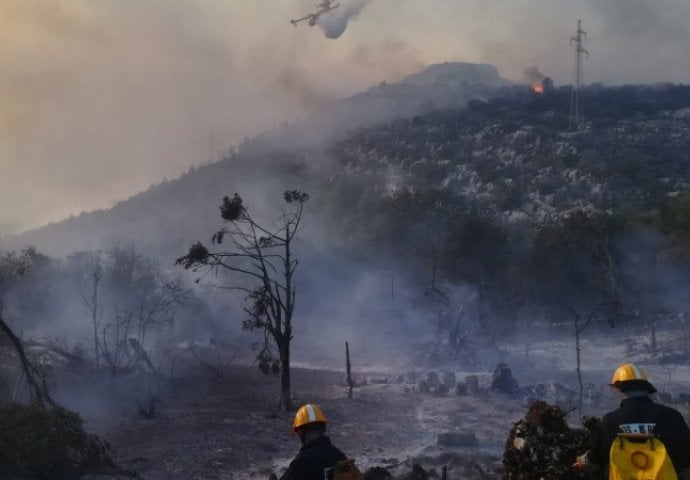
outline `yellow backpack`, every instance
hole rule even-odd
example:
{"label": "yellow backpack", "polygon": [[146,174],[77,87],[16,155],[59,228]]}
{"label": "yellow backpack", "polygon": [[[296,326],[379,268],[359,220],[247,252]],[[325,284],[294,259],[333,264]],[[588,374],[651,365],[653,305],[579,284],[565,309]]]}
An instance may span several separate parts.
{"label": "yellow backpack", "polygon": [[612,444],[610,451],[609,474],[609,480],[679,480],[663,442],[652,434],[619,434],[617,438]]}

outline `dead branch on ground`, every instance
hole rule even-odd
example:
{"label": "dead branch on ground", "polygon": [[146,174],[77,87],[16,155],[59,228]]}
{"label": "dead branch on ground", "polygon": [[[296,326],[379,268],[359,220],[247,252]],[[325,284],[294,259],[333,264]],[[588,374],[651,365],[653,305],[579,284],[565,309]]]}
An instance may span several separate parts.
{"label": "dead branch on ground", "polygon": [[221,355],[216,348],[215,352],[217,356],[217,360],[215,364],[205,361],[196,351],[190,341],[187,349],[200,364],[208,369],[219,379],[224,380],[225,378],[225,371],[230,365],[238,353],[239,349],[235,350],[227,361],[223,361]]}

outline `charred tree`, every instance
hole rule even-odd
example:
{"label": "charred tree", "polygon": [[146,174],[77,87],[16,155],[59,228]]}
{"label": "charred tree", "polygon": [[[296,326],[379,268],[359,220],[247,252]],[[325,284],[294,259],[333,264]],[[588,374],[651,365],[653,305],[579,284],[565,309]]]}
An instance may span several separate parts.
{"label": "charred tree", "polygon": [[19,359],[24,374],[34,394],[39,405],[45,409],[46,405],[53,407],[55,404],[49,394],[45,384],[38,382],[36,369],[29,360],[23,347],[21,339],[16,335],[3,316],[3,304],[2,295],[10,286],[30,269],[34,258],[38,255],[36,251],[32,249],[27,249],[18,255],[14,253],[5,253],[0,256],[0,332],[8,338]]}
{"label": "charred tree", "polygon": [[346,351],[346,379],[348,390],[348,398],[352,398],[353,392],[353,387],[354,385],[352,379],[351,372],[351,368],[350,355],[349,346],[348,342],[345,343]]}
{"label": "charred tree", "polygon": [[436,310],[436,333],[440,349],[442,354],[451,358],[456,358],[467,350],[469,333],[460,331],[463,323],[465,304],[468,298],[458,298],[458,295],[448,291],[447,284],[443,289],[437,285],[437,278],[438,274],[436,254],[434,253],[431,282],[423,294],[430,306]]}
{"label": "charred tree", "polygon": [[[284,200],[289,206],[288,210],[283,209],[276,228],[265,226],[255,221],[239,195],[235,193],[233,198],[225,197],[220,207],[222,220],[228,225],[212,235],[212,244],[219,248],[223,245],[229,245],[226,250],[212,251],[199,242],[192,245],[186,255],[177,259],[176,263],[187,269],[210,271],[224,271],[232,275],[234,279],[230,285],[219,285],[220,288],[244,292],[247,303],[245,310],[247,317],[243,322],[243,329],[263,331],[264,341],[256,345],[258,364],[263,373],[280,373],[281,382],[280,404],[281,410],[291,410],[290,346],[292,338],[292,321],[296,295],[294,277],[298,261],[293,252],[293,242],[300,227],[304,204],[309,198],[308,194],[295,190],[284,192]],[[244,286],[242,279],[252,281],[254,286]]]}
{"label": "charred tree", "polygon": [[99,284],[101,280],[101,275],[100,271],[96,270],[91,274],[92,288],[91,297],[89,300],[84,293],[80,291],[83,301],[89,313],[93,334],[93,341],[94,357],[96,368],[99,368],[100,364],[100,355],[101,349],[99,337],[100,322],[99,321],[99,306],[98,302],[99,298]]}
{"label": "charred tree", "polygon": [[574,247],[584,253],[584,257],[588,259],[591,265],[595,284],[599,288],[604,301],[593,310],[605,315],[608,322],[612,327],[617,317],[621,314],[623,307],[617,269],[615,240],[627,226],[623,218],[607,214],[589,214],[582,211],[573,213],[569,218],[565,220],[563,231],[567,242]]}
{"label": "charred tree", "polygon": [[[188,293],[179,281],[168,278],[156,262],[137,253],[133,247],[121,247],[117,246],[106,252],[104,259],[98,259],[101,265],[99,281],[97,285],[94,280],[94,294],[91,302],[85,301],[90,312],[98,312],[92,316],[94,328],[99,328],[98,348],[100,363],[114,375],[128,372],[138,367],[151,371],[157,370],[154,366],[148,348],[148,336],[153,332],[173,322],[178,307],[186,302]],[[104,303],[113,303],[112,311],[101,321],[102,308],[95,308]]]}
{"label": "charred tree", "polygon": [[22,342],[25,347],[37,347],[46,349],[64,358],[69,363],[67,364],[75,368],[83,368],[89,365],[88,364],[87,360],[79,354],[71,353],[57,344],[45,341],[23,340]]}
{"label": "charred tree", "polygon": [[584,388],[583,384],[581,366],[581,336],[584,331],[593,321],[605,306],[603,303],[594,307],[589,313],[586,318],[583,318],[575,309],[571,308],[570,311],[573,317],[573,323],[576,348],[576,370],[578,381],[579,390],[578,405],[578,413],[581,414],[583,403],[583,392]]}
{"label": "charred tree", "polygon": [[22,369],[27,380],[36,398],[36,401],[43,407],[49,406],[53,407],[56,405],[45,386],[37,380],[35,373],[35,368],[31,363],[26,355],[20,339],[15,334],[3,318],[0,311],[0,329],[10,341],[19,358]]}
{"label": "charred tree", "polygon": [[198,363],[210,370],[217,379],[221,380],[225,380],[225,371],[230,365],[240,350],[235,350],[226,360],[221,357],[221,352],[217,349],[215,350],[216,358],[215,363],[209,361],[202,357],[202,354],[198,353],[190,341],[190,343],[187,349]]}
{"label": "charred tree", "polygon": [[649,324],[650,347],[650,352],[654,357],[657,353],[657,344],[656,325],[655,321],[652,319]]}
{"label": "charred tree", "polygon": [[[605,213],[595,213],[579,211],[557,223],[543,225],[535,238],[535,247],[530,259],[530,273],[537,301],[544,308],[556,308],[559,317],[568,318],[567,324],[573,328],[576,356],[576,370],[579,386],[578,411],[582,409],[583,389],[581,362],[582,334],[593,321],[605,321],[612,327],[625,313],[622,300],[622,288],[619,281],[622,254],[617,247],[617,242],[627,227],[627,219]],[[568,313],[563,317],[564,310]]]}

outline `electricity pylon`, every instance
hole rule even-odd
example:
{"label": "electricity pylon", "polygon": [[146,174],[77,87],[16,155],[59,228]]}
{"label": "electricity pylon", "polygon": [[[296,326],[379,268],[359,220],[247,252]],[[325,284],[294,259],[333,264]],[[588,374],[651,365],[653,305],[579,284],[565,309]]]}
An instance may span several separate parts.
{"label": "electricity pylon", "polygon": [[578,27],[576,36],[570,38],[570,45],[575,44],[575,77],[572,87],[570,107],[569,128],[570,131],[578,131],[582,128],[584,119],[583,100],[581,91],[584,83],[583,66],[583,56],[589,57],[589,52],[585,49],[583,44],[587,34],[582,28],[581,24],[582,20],[578,20]]}

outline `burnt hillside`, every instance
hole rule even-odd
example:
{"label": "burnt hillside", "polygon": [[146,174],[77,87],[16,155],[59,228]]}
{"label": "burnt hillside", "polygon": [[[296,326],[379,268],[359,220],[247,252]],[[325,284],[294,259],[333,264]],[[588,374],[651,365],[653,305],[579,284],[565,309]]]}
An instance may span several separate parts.
{"label": "burnt hillside", "polygon": [[[690,168],[690,87],[665,85],[654,87],[592,87],[586,90],[587,122],[584,131],[573,133],[568,130],[569,88],[552,89],[541,95],[532,93],[523,88],[506,88],[503,96],[487,101],[473,100],[465,110],[435,111],[380,127],[363,130],[335,145],[332,152],[348,177],[359,177],[382,194],[408,189],[422,191],[431,189],[446,192],[467,210],[510,222],[523,221],[543,221],[577,208],[599,209],[627,213],[637,213],[658,207],[668,199],[688,189]],[[348,182],[337,176],[335,181]]]}
{"label": "burnt hillside", "polygon": [[[393,271],[409,287],[414,303],[442,316],[454,301],[468,305],[464,312],[489,333],[505,323],[515,326],[525,318],[566,317],[572,308],[587,316],[596,305],[606,305],[603,323],[643,322],[644,312],[659,318],[685,314],[690,282],[687,274],[690,201],[690,87],[673,85],[606,87],[596,85],[585,88],[586,126],[581,132],[568,131],[569,87],[549,88],[539,95],[526,86],[502,86],[480,88],[464,108],[438,109],[438,101],[426,111],[374,126],[340,131],[333,141],[282,145],[278,140],[296,127],[287,125],[245,142],[217,163],[195,168],[178,179],[156,185],[106,211],[87,213],[24,235],[19,239],[49,253],[97,248],[106,241],[131,242],[169,267],[195,241],[206,240],[219,224],[218,207],[221,197],[239,191],[250,205],[267,208],[287,189],[297,188],[310,193],[307,228],[302,238],[302,288],[309,292],[324,285],[324,277],[333,274],[332,290],[342,291],[366,270]],[[441,285],[461,285],[477,291],[470,300],[452,300],[448,292],[417,297]],[[400,91],[412,94],[407,88],[381,86],[368,92],[369,96]],[[307,300],[309,312],[319,310]],[[651,271],[657,280],[648,281]]]}
{"label": "burnt hillside", "polygon": [[[690,116],[690,87],[671,85],[606,87],[595,85],[584,90],[587,130],[574,134],[568,132],[569,87],[549,88],[540,96],[525,86],[508,86],[487,66],[477,66],[481,80],[495,85],[472,85],[459,81],[443,84],[437,76],[420,74],[398,84],[379,86],[342,102],[341,106],[318,114],[302,123],[281,126],[231,149],[220,162],[193,168],[176,180],[165,181],[106,210],[90,212],[2,241],[9,248],[30,244],[50,254],[67,254],[74,250],[99,248],[105,243],[132,241],[160,259],[174,259],[185,245],[199,236],[192,233],[215,228],[217,217],[216,203],[227,193],[257,191],[255,198],[270,197],[270,192],[300,187],[331,215],[347,218],[353,212],[360,221],[367,211],[357,213],[356,205],[365,206],[406,190],[440,192],[450,201],[449,209],[474,213],[510,223],[544,221],[574,209],[606,209],[633,214],[659,207],[664,201],[688,189],[688,164]],[[365,105],[376,111],[377,125],[372,126]]]}

